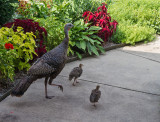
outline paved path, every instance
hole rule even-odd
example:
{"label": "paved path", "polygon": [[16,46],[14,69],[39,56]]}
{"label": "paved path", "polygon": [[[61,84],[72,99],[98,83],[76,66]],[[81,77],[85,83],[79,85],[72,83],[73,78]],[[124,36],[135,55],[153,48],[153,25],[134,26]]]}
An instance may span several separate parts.
{"label": "paved path", "polygon": [[[0,103],[0,122],[160,122],[160,64],[160,37],[157,37],[157,40],[148,44],[144,44],[132,47],[129,46],[121,48],[106,52],[106,54],[99,57],[94,57],[86,58],[81,61],[77,61],[66,64],[65,68],[61,73],[53,82],[61,84],[64,86],[64,91],[63,93],[56,87],[49,86],[48,90],[49,94],[56,96],[50,100],[44,98],[44,79],[37,80],[35,83],[34,82],[22,98],[18,98],[9,96],[4,100]],[[68,75],[71,69],[75,66],[79,65],[79,63],[84,63],[84,71],[82,76],[79,80],[80,83],[73,87],[72,82],[68,81]],[[96,108],[91,105],[89,101],[89,97],[91,90],[99,83],[101,86],[102,96]]]}

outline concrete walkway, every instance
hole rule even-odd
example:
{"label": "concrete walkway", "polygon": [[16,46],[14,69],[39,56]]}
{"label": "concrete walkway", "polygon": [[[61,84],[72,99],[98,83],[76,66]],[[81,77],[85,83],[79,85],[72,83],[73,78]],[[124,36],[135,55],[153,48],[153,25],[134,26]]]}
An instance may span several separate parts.
{"label": "concrete walkway", "polygon": [[[64,88],[64,92],[63,93],[56,87],[49,86],[48,89],[49,95],[54,95],[55,97],[50,100],[44,98],[44,79],[38,80],[34,83],[31,86],[25,94],[25,95],[20,98],[12,97],[10,96],[8,97],[0,103],[0,122],[160,122],[160,37],[157,37],[156,41],[146,44],[130,47],[129,46],[109,51],[105,54],[98,57],[94,57],[86,58],[81,61],[77,61],[66,64],[65,68],[61,73],[54,81],[56,83],[62,84]],[[68,75],[72,68],[79,65],[79,63],[84,63],[84,71],[82,76],[79,80],[80,83],[73,87],[72,82],[68,81]],[[96,108],[91,105],[89,101],[89,96],[92,89],[95,88],[98,83],[100,84],[101,88],[102,95]]]}

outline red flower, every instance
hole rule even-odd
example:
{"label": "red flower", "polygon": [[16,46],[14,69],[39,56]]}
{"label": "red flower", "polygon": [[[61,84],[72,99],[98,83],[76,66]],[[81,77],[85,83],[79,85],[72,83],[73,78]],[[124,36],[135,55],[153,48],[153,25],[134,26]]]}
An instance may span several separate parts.
{"label": "red flower", "polygon": [[6,43],[5,46],[6,49],[14,49],[13,45],[10,43]]}

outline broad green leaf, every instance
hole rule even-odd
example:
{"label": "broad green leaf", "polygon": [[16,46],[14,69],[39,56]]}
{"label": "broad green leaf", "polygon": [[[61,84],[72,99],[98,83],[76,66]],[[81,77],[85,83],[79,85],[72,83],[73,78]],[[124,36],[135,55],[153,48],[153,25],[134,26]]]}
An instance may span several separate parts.
{"label": "broad green leaf", "polygon": [[83,50],[87,49],[86,48],[86,43],[83,39],[83,41],[80,41],[80,45]]}
{"label": "broad green leaf", "polygon": [[82,38],[88,41],[91,39],[87,36],[82,35]]}
{"label": "broad green leaf", "polygon": [[76,45],[78,48],[81,48],[79,40],[78,42],[77,40]]}
{"label": "broad green leaf", "polygon": [[101,38],[96,35],[91,35],[91,38],[97,39],[102,42],[104,42]]}
{"label": "broad green leaf", "polygon": [[91,44],[88,42],[87,41],[87,46],[88,52],[91,56],[92,53],[91,48]]}
{"label": "broad green leaf", "polygon": [[82,59],[82,55],[80,53],[76,52],[77,55],[79,59]]}
{"label": "broad green leaf", "polygon": [[99,54],[96,47],[93,45],[91,45],[91,51],[98,56],[99,56]]}
{"label": "broad green leaf", "polygon": [[103,47],[97,44],[96,46],[97,46],[99,50],[103,53],[105,53],[105,51]]}
{"label": "broad green leaf", "polygon": [[103,28],[96,26],[92,26],[87,30],[101,30]]}

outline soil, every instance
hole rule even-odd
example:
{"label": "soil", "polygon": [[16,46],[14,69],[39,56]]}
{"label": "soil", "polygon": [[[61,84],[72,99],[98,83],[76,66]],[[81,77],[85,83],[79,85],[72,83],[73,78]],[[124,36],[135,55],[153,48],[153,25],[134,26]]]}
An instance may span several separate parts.
{"label": "soil", "polygon": [[27,74],[23,71],[19,71],[21,72],[16,73],[14,79],[14,81],[12,81],[9,79],[0,79],[0,96],[1,96],[10,89],[14,87],[14,83],[15,84],[23,77],[25,77],[23,76]]}

